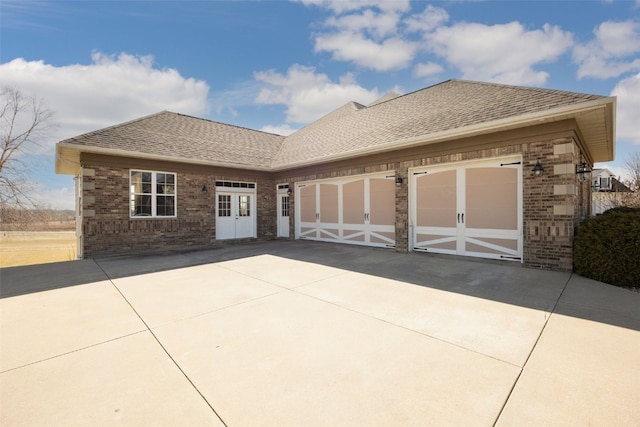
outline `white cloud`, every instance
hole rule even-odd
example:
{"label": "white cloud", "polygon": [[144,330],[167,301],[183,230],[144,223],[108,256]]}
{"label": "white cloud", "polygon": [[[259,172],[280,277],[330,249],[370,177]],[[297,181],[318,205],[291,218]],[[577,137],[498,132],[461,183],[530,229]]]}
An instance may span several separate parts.
{"label": "white cloud", "polygon": [[518,21],[505,24],[489,25],[474,23],[461,23],[446,27],[440,27],[425,35],[427,49],[444,58],[452,65],[461,70],[464,78],[514,84],[543,85],[548,77],[548,73],[535,70],[534,66],[540,63],[554,61],[572,46],[572,35],[556,26],[546,24],[539,30],[527,30]]}
{"label": "white cloud", "polygon": [[410,9],[409,0],[298,0],[302,3],[308,6],[312,5],[329,9],[338,14],[350,11],[374,7],[384,11],[406,11]]}
{"label": "white cloud", "polygon": [[333,16],[329,18],[325,21],[325,25],[336,28],[340,31],[349,32],[366,32],[377,38],[382,38],[386,36],[395,34],[399,20],[399,14],[394,12],[388,13],[376,13],[369,9],[359,14],[344,15],[339,17]]}
{"label": "white cloud", "polygon": [[39,97],[55,114],[55,120],[58,126],[56,131],[45,144],[51,146],[58,140],[164,110],[170,110],[186,114],[203,115],[209,111],[208,97],[209,87],[206,82],[181,76],[177,70],[169,68],[160,69],[155,67],[151,56],[135,56],[123,53],[113,57],[100,52],[93,52],[90,65],[79,64],[56,66],[40,61],[29,61],[19,58],[0,65],[2,84],[18,89],[24,94]]}
{"label": "white cloud", "polygon": [[264,132],[271,133],[279,135],[287,136],[293,133],[299,129],[292,128],[289,124],[284,124],[282,125],[268,125],[264,126],[259,130]]}
{"label": "white cloud", "polygon": [[334,60],[352,62],[361,67],[368,68],[378,71],[386,71],[400,69],[408,67],[413,59],[417,48],[415,43],[402,37],[398,33],[398,27],[402,13],[410,10],[409,3],[405,1],[345,0],[331,1],[302,1],[307,4],[313,4],[330,9],[335,14],[324,21],[324,26],[328,29],[314,34],[315,52],[329,52]]}
{"label": "white cloud", "polygon": [[594,31],[595,38],[587,43],[578,45],[574,48],[573,57],[575,62],[579,64],[577,78],[591,77],[605,79],[619,76],[628,72],[640,70],[640,59],[632,57],[640,52],[640,22],[628,21],[618,22],[608,21],[599,25]]}
{"label": "white cloud", "polygon": [[272,70],[253,73],[255,79],[265,85],[254,101],[258,104],[273,105],[286,105],[287,123],[308,123],[351,101],[367,104],[378,98],[379,94],[378,89],[368,90],[359,85],[351,74],[347,74],[341,77],[338,83],[332,82],[326,74],[317,73],[314,67],[306,67],[296,64],[289,68],[285,75]]}
{"label": "white cloud", "polygon": [[640,145],[640,126],[638,123],[638,113],[640,110],[640,73],[622,80],[616,85],[611,94],[617,97],[617,110],[616,114],[617,128],[616,134],[618,139],[627,140],[633,144]]}
{"label": "white cloud", "polygon": [[362,33],[341,32],[317,36],[315,46],[316,51],[331,51],[334,59],[354,62],[360,66],[373,69],[377,71],[387,71],[409,67],[418,46],[414,43],[400,38],[389,38],[381,42],[377,42],[367,38]]}
{"label": "white cloud", "polygon": [[404,22],[410,32],[429,32],[440,26],[449,20],[449,15],[444,9],[430,5],[428,5],[422,13],[413,15],[407,18]]}
{"label": "white cloud", "polygon": [[443,67],[436,63],[432,62],[422,63],[417,64],[414,68],[413,75],[416,77],[424,77],[436,75],[443,71]]}

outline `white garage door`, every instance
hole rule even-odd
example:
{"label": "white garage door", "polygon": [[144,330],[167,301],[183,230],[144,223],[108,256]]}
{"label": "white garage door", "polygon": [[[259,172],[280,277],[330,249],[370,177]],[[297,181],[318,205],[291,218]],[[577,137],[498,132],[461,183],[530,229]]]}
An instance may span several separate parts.
{"label": "white garage door", "polygon": [[430,167],[417,168],[409,170],[410,178],[411,246],[413,250],[522,261],[522,169],[520,156],[467,163],[452,164]]}
{"label": "white garage door", "polygon": [[296,238],[385,247],[395,247],[395,172],[389,171],[383,174],[349,177],[338,179],[297,183],[296,188]]}

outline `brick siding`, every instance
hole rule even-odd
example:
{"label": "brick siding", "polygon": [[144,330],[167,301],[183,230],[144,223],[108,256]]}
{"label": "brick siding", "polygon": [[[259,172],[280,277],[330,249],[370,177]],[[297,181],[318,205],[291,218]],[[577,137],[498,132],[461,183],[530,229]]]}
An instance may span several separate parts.
{"label": "brick siding", "polygon": [[[377,155],[269,174],[201,166],[197,168],[179,164],[164,164],[135,166],[135,160],[127,159],[123,167],[116,158],[109,161],[84,161],[82,230],[84,241],[83,256],[89,257],[210,247],[222,243],[215,240],[215,180],[255,182],[257,191],[257,239],[274,239],[277,235],[276,184],[288,184],[292,191],[296,182],[392,171],[403,179],[402,186],[396,186],[396,251],[408,252],[409,233],[408,168],[521,154],[523,163],[523,250],[524,266],[566,271],[572,270],[572,245],[575,226],[590,213],[589,182],[579,184],[575,172],[575,165],[583,161],[581,148],[572,135],[552,138],[525,138],[502,141],[492,148],[489,143],[471,144],[457,152],[451,152],[446,143]],[[171,172],[177,173],[177,218],[165,219],[129,218],[129,172],[130,168]],[[295,237],[295,191],[290,196],[290,240]],[[535,178],[531,171],[538,159],[545,169],[541,176]],[[202,193],[203,184],[207,186],[208,192]]]}

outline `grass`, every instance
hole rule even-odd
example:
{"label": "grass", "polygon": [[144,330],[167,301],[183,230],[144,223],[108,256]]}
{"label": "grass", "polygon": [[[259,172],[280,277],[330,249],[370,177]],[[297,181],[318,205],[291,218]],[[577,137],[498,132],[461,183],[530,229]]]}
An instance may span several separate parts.
{"label": "grass", "polygon": [[74,231],[52,232],[4,231],[0,231],[0,268],[16,266],[29,265],[65,261],[76,260],[76,239]]}

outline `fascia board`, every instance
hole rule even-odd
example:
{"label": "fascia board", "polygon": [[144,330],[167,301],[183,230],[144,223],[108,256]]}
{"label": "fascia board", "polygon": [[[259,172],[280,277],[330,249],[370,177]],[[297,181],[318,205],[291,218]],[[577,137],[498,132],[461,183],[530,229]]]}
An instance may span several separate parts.
{"label": "fascia board", "polygon": [[270,167],[254,166],[245,164],[229,162],[220,162],[192,159],[161,155],[137,152],[119,149],[114,149],[99,147],[81,146],[74,144],[60,142],[56,145],[62,149],[68,149],[83,153],[106,155],[152,160],[172,162],[200,165],[216,167],[230,168],[249,169],[257,171],[271,171]]}

